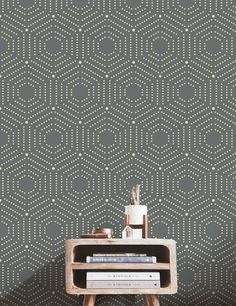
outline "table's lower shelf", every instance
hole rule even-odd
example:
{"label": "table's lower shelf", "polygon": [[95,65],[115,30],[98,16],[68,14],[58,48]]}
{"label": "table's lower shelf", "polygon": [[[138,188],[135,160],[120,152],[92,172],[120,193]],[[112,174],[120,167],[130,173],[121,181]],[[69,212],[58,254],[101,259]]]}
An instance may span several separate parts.
{"label": "table's lower shelf", "polygon": [[126,289],[110,289],[106,288],[100,289],[88,289],[86,288],[82,289],[74,287],[74,288],[65,290],[70,294],[78,295],[82,294],[83,295],[107,295],[105,294],[111,295],[115,295],[144,294],[172,294],[176,293],[176,290],[174,290],[168,287],[165,288],[151,289],[132,288]]}
{"label": "table's lower shelf", "polygon": [[[87,271],[108,271],[112,272],[137,271],[132,269],[112,269],[110,265],[109,266],[110,269],[108,269],[108,264],[106,264],[98,269],[93,270],[89,269],[84,269],[92,266],[94,264],[72,264],[73,267],[72,272],[72,285],[71,283],[72,288],[68,288],[67,292],[70,294],[86,294],[87,290],[89,293],[87,294],[171,294],[176,293],[176,289],[171,286],[171,279],[170,270],[159,269],[155,270],[154,269],[140,270],[148,272],[158,271],[160,274],[160,280],[161,288],[152,288],[154,287],[146,288],[104,288],[100,289],[96,288],[87,288],[86,284],[87,282]],[[170,265],[168,264],[145,264],[145,266],[151,266],[155,265],[155,268],[164,268]],[[140,265],[136,264],[136,268]],[[83,269],[79,269],[79,267],[83,267]],[[95,264],[96,267],[100,264]],[[120,263],[118,267],[120,268]],[[128,266],[130,265],[127,266],[132,267],[132,265]]]}

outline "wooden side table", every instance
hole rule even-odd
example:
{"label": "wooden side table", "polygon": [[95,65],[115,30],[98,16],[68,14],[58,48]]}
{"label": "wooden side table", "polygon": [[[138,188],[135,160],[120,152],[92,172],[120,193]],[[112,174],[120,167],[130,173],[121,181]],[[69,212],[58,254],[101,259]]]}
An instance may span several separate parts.
{"label": "wooden side table", "polygon": [[[103,294],[116,294],[120,295],[127,294],[143,294],[145,306],[155,306],[160,305],[158,295],[161,294],[173,294],[177,292],[177,280],[176,257],[176,244],[174,240],[158,239],[75,239],[65,241],[65,258],[66,292],[70,294],[84,294],[83,306],[94,306],[96,299],[96,295]],[[133,288],[117,289],[112,288],[94,289],[86,288],[86,273],[89,271],[107,271],[105,270],[114,271],[156,271],[160,272],[161,288],[147,289],[143,288],[139,289]],[[86,263],[86,256],[92,256],[95,253],[144,253],[149,256],[157,256],[157,263],[126,263]]]}

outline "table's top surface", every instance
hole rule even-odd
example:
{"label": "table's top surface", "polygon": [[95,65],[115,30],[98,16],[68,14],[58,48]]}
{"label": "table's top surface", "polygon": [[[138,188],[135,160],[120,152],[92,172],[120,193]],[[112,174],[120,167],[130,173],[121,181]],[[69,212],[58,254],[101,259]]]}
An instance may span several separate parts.
{"label": "table's top surface", "polygon": [[154,245],[163,244],[165,245],[176,244],[176,241],[172,239],[163,239],[153,238],[133,239],[109,239],[107,238],[103,239],[85,238],[81,238],[79,239],[71,239],[65,240],[65,243],[69,243],[88,244],[118,244],[116,245],[121,244],[146,245]]}

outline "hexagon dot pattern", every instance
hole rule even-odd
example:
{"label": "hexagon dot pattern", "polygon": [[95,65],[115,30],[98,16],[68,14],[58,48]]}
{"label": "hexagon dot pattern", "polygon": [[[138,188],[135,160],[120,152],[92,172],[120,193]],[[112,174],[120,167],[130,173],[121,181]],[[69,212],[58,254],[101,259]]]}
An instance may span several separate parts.
{"label": "hexagon dot pattern", "polygon": [[[116,239],[121,236],[125,205],[132,184],[141,183],[141,202],[149,207],[149,237],[172,238],[177,241],[179,289],[177,295],[161,296],[161,306],[204,305],[234,306],[236,298],[236,216],[236,80],[236,37],[235,33],[236,7],[235,0],[169,0],[163,1],[145,0],[7,0],[2,2],[0,9],[1,36],[0,40],[1,128],[0,132],[1,216],[0,227],[1,249],[1,305],[41,305],[82,305],[82,298],[65,294],[63,240],[78,237],[81,232],[90,232],[93,226],[113,227]],[[142,305],[142,299],[138,296],[98,296],[97,305]]]}

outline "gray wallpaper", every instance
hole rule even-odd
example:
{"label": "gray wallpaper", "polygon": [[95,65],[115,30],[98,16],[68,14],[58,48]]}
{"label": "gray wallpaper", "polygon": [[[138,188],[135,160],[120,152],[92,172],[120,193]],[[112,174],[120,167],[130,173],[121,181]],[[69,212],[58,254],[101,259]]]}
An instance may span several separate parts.
{"label": "gray wallpaper", "polygon": [[[1,0],[1,31],[0,46],[1,68],[1,129],[0,134],[1,156],[1,221],[0,226],[1,248],[1,305],[41,305],[81,305],[82,297],[67,296],[64,289],[64,264],[63,239],[78,238],[80,233],[90,232],[93,226],[112,226],[115,232],[114,237],[121,237],[124,210],[131,187],[137,183],[141,184],[141,202],[149,207],[149,237],[172,238],[177,241],[179,290],[177,295],[161,296],[161,305],[215,305],[236,305],[236,220],[235,216],[236,182],[236,4],[236,0],[53,0]],[[100,296],[96,305],[142,305],[141,296]]]}

